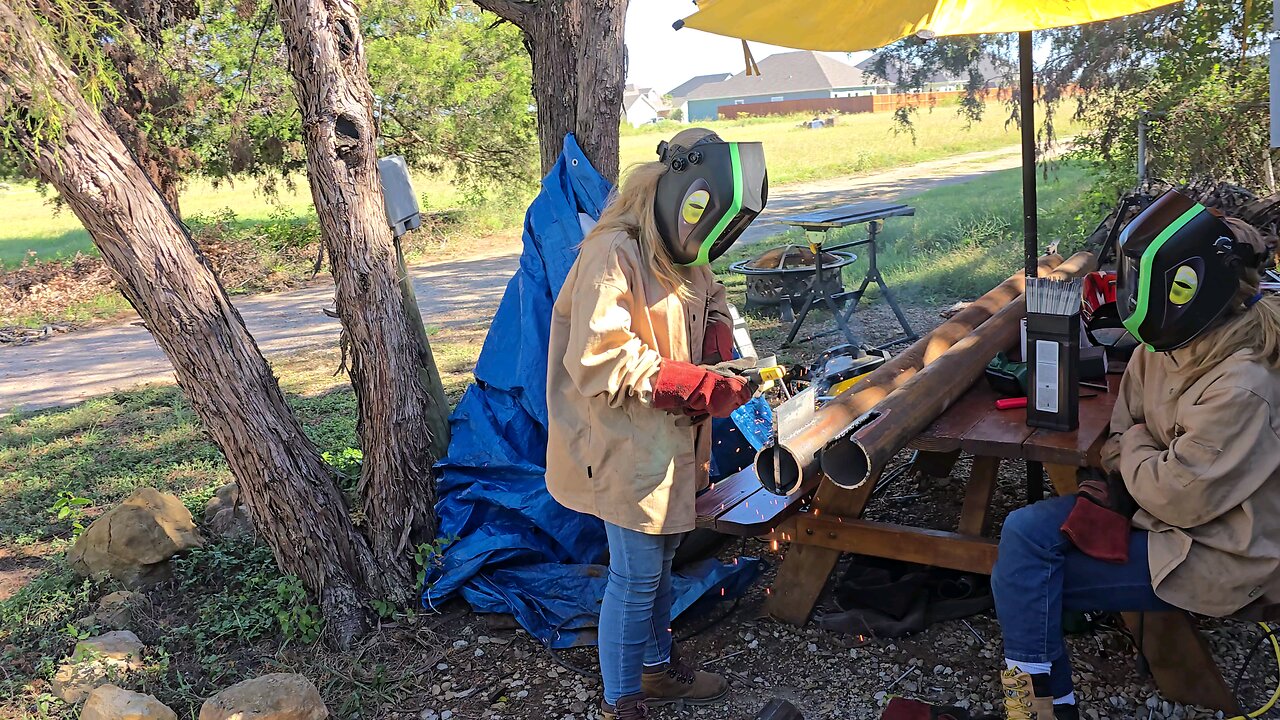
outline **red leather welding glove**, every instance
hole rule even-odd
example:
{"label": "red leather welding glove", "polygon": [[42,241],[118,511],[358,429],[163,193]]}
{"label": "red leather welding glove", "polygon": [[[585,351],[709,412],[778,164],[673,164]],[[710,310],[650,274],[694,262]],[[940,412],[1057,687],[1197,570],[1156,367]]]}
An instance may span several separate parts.
{"label": "red leather welding glove", "polygon": [[1128,492],[1119,473],[1104,474],[1097,470],[1082,469],[1077,478],[1081,480],[1075,506],[1060,529],[1078,549],[1093,558],[1107,562],[1122,564],[1128,561],[1128,551],[1131,532],[1131,519],[1136,510],[1136,504]]}
{"label": "red leather welding glove", "polygon": [[715,321],[708,324],[705,329],[702,353],[702,364],[716,364],[733,359],[733,339],[731,327],[722,322]]}
{"label": "red leather welding glove", "polygon": [[658,409],[694,416],[706,414],[718,418],[724,418],[751,399],[753,391],[747,378],[735,375],[723,375],[689,363],[667,360],[663,361],[653,383],[653,406]]}

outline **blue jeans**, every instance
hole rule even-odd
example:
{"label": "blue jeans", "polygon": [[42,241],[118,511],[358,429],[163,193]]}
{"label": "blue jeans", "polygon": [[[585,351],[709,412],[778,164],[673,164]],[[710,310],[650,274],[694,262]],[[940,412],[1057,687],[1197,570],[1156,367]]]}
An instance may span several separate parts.
{"label": "blue jeans", "polygon": [[651,535],[605,523],[610,556],[609,575],[600,613],[598,643],[605,702],[615,706],[619,698],[641,692],[641,676],[645,665],[658,665],[669,661],[671,655],[672,561],[682,535]]}
{"label": "blue jeans", "polygon": [[998,559],[991,579],[996,611],[1004,639],[1006,659],[1021,662],[1051,663],[1050,688],[1057,699],[1072,692],[1071,668],[1061,630],[1062,611],[1137,612],[1173,609],[1154,594],[1150,576],[1147,545],[1148,533],[1135,529],[1130,533],[1128,562],[1122,565],[1096,560],[1079,551],[1059,529],[1075,504],[1075,496],[1048,499],[1012,512],[1004,523],[999,544]]}

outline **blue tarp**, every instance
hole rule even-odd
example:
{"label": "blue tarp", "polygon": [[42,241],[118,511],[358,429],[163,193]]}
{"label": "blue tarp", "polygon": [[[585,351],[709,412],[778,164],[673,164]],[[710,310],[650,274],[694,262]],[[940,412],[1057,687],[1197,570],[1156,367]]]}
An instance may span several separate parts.
{"label": "blue tarp", "polygon": [[[429,609],[459,593],[478,612],[511,614],[532,635],[553,648],[589,642],[591,636],[577,631],[595,626],[608,568],[601,565],[608,550],[601,521],[562,507],[547,493],[544,475],[547,419],[545,385],[549,325],[553,302],[573,262],[583,237],[579,214],[598,220],[612,186],[593,169],[570,134],[558,160],[526,214],[520,266],[508,285],[477,362],[475,378],[450,419],[452,436],[447,456],[438,464],[440,536],[451,540],[427,575],[422,600]],[[675,577],[677,615],[705,595],[733,597],[743,591],[759,572],[759,560],[747,557],[728,565],[711,559],[686,567]],[[738,410],[737,422],[718,421],[713,429],[716,451],[712,470],[727,475],[743,466],[763,441],[757,420],[769,407],[760,401]]]}

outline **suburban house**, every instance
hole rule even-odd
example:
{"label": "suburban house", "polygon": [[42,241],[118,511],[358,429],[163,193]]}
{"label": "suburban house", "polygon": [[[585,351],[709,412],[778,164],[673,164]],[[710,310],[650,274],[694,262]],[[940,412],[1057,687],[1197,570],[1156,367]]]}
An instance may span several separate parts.
{"label": "suburban house", "polygon": [[686,121],[716,120],[720,106],[790,101],[853,97],[876,94],[878,84],[856,67],[822,54],[810,51],[796,51],[775,54],[758,61],[759,75],[747,75],[745,71],[719,82],[703,84],[687,95]]}
{"label": "suburban house", "polygon": [[672,109],[680,111],[680,119],[687,120],[689,110],[687,106],[688,98],[691,93],[705,85],[722,82],[732,77],[732,73],[725,72],[698,76],[690,79],[670,90],[667,94]]}
{"label": "suburban house", "polygon": [[629,84],[624,87],[623,100],[623,111],[626,121],[634,127],[638,127],[665,117],[671,109],[660,95],[651,88],[638,88],[633,85]]}

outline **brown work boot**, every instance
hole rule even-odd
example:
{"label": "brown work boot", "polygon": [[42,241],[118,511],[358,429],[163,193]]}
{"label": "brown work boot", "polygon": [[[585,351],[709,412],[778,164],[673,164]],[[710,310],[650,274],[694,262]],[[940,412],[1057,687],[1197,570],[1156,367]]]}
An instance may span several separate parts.
{"label": "brown work boot", "polygon": [[602,720],[646,720],[648,716],[648,709],[644,702],[644,696],[642,692],[620,698],[615,707],[602,700],[601,705],[601,712]]}
{"label": "brown work boot", "polygon": [[671,661],[651,670],[647,669],[642,676],[642,687],[647,703],[657,706],[680,702],[692,705],[710,704],[724,698],[728,693],[728,682],[722,675],[696,670],[673,652]]}
{"label": "brown work boot", "polygon": [[1016,668],[1003,671],[1001,676],[1007,720],[1055,720],[1055,713],[1052,694],[1048,688],[1048,674],[1032,675]]}

